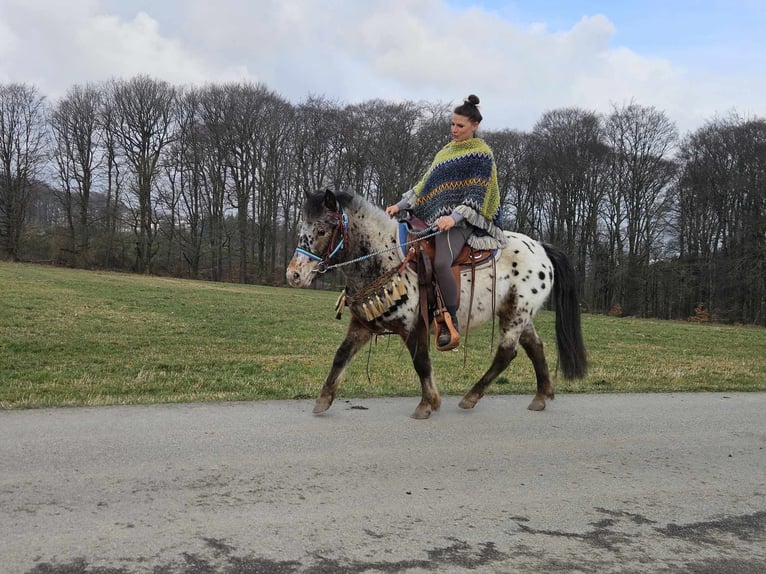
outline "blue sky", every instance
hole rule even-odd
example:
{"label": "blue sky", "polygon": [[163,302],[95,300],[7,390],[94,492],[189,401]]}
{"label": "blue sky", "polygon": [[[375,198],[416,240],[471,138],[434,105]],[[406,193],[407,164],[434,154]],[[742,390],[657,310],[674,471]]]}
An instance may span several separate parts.
{"label": "blue sky", "polygon": [[549,32],[556,33],[568,30],[583,18],[599,14],[605,15],[616,28],[608,44],[613,48],[623,47],[645,56],[667,59],[679,67],[721,77],[743,77],[766,72],[766,4],[760,0],[622,0],[525,0],[512,2],[505,0],[449,0],[449,4],[461,10],[477,8],[496,13],[523,26],[544,25]]}
{"label": "blue sky", "polygon": [[766,27],[766,10],[760,0],[663,0],[626,1],[532,0],[510,2],[506,0],[449,0],[448,4],[463,10],[478,7],[487,11],[492,11],[521,24],[544,23],[550,32],[566,31],[584,17],[605,14],[616,27],[611,44],[615,46],[625,46],[649,55],[661,56],[675,53],[686,54],[694,61],[699,50],[722,49],[727,57],[734,55],[740,50],[755,50],[764,53],[764,31]]}
{"label": "blue sky", "polygon": [[537,1],[449,0],[98,0],[0,0],[0,82],[29,82],[54,101],[74,85],[145,73],[181,86],[233,81],[260,82],[294,102],[316,94],[346,104],[374,98],[456,103],[471,92],[480,95],[486,124],[490,129],[530,129],[546,110],[572,106],[607,114],[615,106],[632,102],[660,109],[685,132],[701,127],[706,121],[733,113],[747,117],[766,117],[766,40],[766,3],[753,0]]}

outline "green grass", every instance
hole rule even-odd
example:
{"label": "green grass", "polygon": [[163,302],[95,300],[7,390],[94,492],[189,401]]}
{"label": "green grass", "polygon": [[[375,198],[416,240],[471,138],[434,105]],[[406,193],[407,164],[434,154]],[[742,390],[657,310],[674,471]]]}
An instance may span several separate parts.
{"label": "green grass", "polygon": [[[345,332],[348,316],[337,322],[332,308],[337,294],[323,291],[224,284],[66,269],[0,262],[0,408],[204,401],[314,398],[322,385],[334,353]],[[589,377],[581,381],[556,381],[557,392],[764,391],[766,387],[766,329],[584,315],[583,328],[591,364]],[[407,353],[398,337],[378,337],[351,362],[339,397],[419,396],[419,385]],[[432,354],[439,388],[445,394],[462,395],[485,370],[492,358],[491,325],[469,334],[466,358],[463,345],[458,351]],[[529,360],[522,353],[489,392],[533,394],[534,376]],[[553,314],[541,311],[535,324],[547,345],[550,367],[556,369]]]}

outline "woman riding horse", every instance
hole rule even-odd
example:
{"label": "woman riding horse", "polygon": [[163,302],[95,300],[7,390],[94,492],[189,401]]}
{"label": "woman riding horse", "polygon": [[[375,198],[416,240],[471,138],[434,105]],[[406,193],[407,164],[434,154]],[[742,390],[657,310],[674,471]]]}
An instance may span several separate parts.
{"label": "woman riding horse", "polygon": [[[429,324],[423,320],[420,307],[420,284],[418,274],[407,266],[398,238],[398,224],[377,207],[361,196],[327,191],[306,195],[296,249],[286,271],[286,279],[292,287],[308,287],[321,274],[333,268],[340,270],[346,279],[346,288],[339,299],[338,311],[348,306],[351,316],[345,337],[336,350],[329,372],[314,406],[314,414],[324,413],[331,406],[349,362],[375,334],[397,333],[409,352],[421,386],[421,399],[412,417],[424,420],[439,408],[441,401],[429,354]],[[499,321],[499,342],[491,365],[458,404],[463,409],[473,408],[493,381],[504,371],[522,348],[533,363],[538,391],[528,408],[537,411],[545,409],[546,400],[555,396],[542,342],[533,325],[533,317],[550,296],[555,302],[555,328],[560,372],[567,378],[580,378],[586,374],[587,359],[581,331],[575,272],[565,254],[559,249],[518,233],[505,232],[506,247],[493,264],[476,269],[475,277],[460,282],[464,297],[475,287],[474,304],[459,310],[465,325],[476,327],[496,317]]]}
{"label": "woman riding horse", "polygon": [[458,346],[460,340],[457,317],[458,301],[458,287],[451,268],[454,260],[466,244],[477,249],[494,249],[506,247],[506,239],[498,223],[500,215],[500,199],[496,167],[492,151],[484,141],[475,136],[482,118],[478,106],[480,99],[472,94],[462,104],[454,109],[451,125],[452,140],[437,153],[431,165],[418,183],[396,204],[386,208],[386,214],[393,216],[403,209],[410,209],[415,216],[443,232],[435,237],[434,271],[444,305],[449,313],[455,332],[450,333],[448,321],[442,321],[437,340],[437,349],[449,350]]}

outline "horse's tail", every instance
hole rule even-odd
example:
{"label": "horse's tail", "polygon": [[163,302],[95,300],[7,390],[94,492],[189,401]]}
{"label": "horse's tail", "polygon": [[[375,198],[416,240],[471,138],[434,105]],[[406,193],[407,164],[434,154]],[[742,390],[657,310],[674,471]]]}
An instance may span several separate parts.
{"label": "horse's tail", "polygon": [[553,296],[556,314],[555,325],[559,364],[566,379],[583,378],[587,370],[587,356],[582,336],[580,312],[574,269],[569,259],[563,251],[556,247],[545,243],[544,248],[554,268],[554,275]]}

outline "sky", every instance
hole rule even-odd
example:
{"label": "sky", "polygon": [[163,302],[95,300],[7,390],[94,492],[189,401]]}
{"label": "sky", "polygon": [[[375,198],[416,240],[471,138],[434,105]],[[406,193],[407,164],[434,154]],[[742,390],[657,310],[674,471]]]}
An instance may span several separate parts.
{"label": "sky", "polygon": [[145,74],[181,86],[244,81],[262,84],[295,104],[311,96],[321,96],[343,105],[372,99],[422,101],[458,105],[470,93],[480,96],[485,128],[530,130],[546,111],[571,107],[607,114],[615,107],[633,103],[658,109],[677,125],[682,135],[733,113],[745,118],[766,118],[766,2],[755,0],[131,0],[0,0],[0,83],[29,83],[54,102],[74,86]]}

